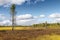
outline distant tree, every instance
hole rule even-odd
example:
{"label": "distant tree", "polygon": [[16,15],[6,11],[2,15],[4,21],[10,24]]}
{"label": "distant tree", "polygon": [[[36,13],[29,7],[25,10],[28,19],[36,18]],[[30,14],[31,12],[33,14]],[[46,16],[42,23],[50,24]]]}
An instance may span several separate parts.
{"label": "distant tree", "polygon": [[37,24],[33,24],[32,27],[37,27],[39,25]]}
{"label": "distant tree", "polygon": [[12,21],[12,30],[14,30],[15,22],[15,14],[16,16],[15,10],[16,6],[15,8],[15,4],[12,4],[10,9],[11,13]]}
{"label": "distant tree", "polygon": [[60,25],[60,23],[57,23],[57,25]]}
{"label": "distant tree", "polygon": [[45,23],[45,27],[47,28],[47,20]]}
{"label": "distant tree", "polygon": [[57,28],[60,24],[60,23],[55,23],[57,24]]}
{"label": "distant tree", "polygon": [[45,27],[45,23],[42,23],[42,26]]}

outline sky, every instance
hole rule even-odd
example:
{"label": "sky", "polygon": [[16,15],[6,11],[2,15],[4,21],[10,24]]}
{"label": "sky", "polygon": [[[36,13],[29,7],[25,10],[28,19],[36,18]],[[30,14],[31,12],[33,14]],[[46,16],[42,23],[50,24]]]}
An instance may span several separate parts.
{"label": "sky", "polygon": [[15,4],[16,6],[16,24],[19,25],[30,25],[34,24],[43,23],[47,21],[49,23],[53,23],[60,22],[60,0],[0,0],[0,25],[11,25],[11,15],[10,8],[12,4]]}

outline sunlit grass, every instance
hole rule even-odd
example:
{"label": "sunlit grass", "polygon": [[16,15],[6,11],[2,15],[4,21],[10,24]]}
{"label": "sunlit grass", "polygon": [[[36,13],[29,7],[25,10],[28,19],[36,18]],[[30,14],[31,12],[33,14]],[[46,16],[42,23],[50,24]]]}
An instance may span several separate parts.
{"label": "sunlit grass", "polygon": [[[14,30],[28,30],[39,29],[60,29],[60,26],[59,28],[55,27],[56,28],[52,27],[54,28],[48,27],[50,28],[42,27],[14,27]],[[0,30],[12,30],[12,27],[0,27]]]}
{"label": "sunlit grass", "polygon": [[[46,34],[45,35],[37,35],[37,37],[32,37],[32,38],[26,38],[31,40],[60,40],[60,35],[58,35],[54,33],[51,33],[50,35]],[[41,28],[36,27],[34,28],[34,27],[14,27],[14,30],[32,30],[32,29],[46,29],[46,28],[41,27]],[[12,27],[0,27],[0,30],[12,30]],[[52,28],[55,29],[55,28]],[[47,28],[47,29],[49,29]],[[57,29],[58,29],[58,28]]]}
{"label": "sunlit grass", "polygon": [[[47,29],[42,27],[41,28],[35,27],[34,27],[14,27],[14,30],[28,30],[39,29]],[[12,27],[0,27],[0,30],[12,30]]]}
{"label": "sunlit grass", "polygon": [[41,36],[41,35],[36,38],[31,39],[33,40],[60,40],[60,35],[45,35]]}
{"label": "sunlit grass", "polygon": [[[29,27],[14,27],[14,30],[31,30],[35,28]],[[0,27],[0,30],[12,30],[12,27]]]}
{"label": "sunlit grass", "polygon": [[12,30],[12,27],[0,27],[0,30]]}

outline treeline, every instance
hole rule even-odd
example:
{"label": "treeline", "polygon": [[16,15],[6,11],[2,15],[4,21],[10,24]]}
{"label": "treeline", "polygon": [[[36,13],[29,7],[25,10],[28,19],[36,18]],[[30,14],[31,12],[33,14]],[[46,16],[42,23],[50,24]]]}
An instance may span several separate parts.
{"label": "treeline", "polygon": [[[27,26],[17,25],[19,26],[16,25],[15,27],[44,27],[48,28],[53,27],[51,28],[56,27],[60,27],[60,23],[46,23],[48,22],[45,23],[35,24]],[[11,26],[0,26],[1,27],[13,27]]]}
{"label": "treeline", "polygon": [[34,24],[31,26],[36,27],[42,27],[51,28],[55,28],[60,27],[60,23],[41,23],[39,24]]}
{"label": "treeline", "polygon": [[[26,26],[20,25],[16,25],[13,27],[32,27],[30,26]],[[0,27],[11,27],[13,26],[5,25],[0,25]]]}

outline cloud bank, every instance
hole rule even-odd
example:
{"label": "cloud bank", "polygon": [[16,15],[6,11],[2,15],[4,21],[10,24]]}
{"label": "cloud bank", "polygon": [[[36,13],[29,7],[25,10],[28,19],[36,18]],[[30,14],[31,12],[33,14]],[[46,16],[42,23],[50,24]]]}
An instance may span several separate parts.
{"label": "cloud bank", "polygon": [[[43,18],[46,17],[44,15],[40,15],[40,16],[33,16],[32,14],[23,14],[23,15],[18,15],[16,16],[16,23],[17,25],[32,25],[32,24],[36,24],[40,22],[38,20],[39,18]],[[12,23],[11,20],[8,19],[8,18],[4,15],[3,14],[0,14],[0,19],[2,19],[2,20],[0,20],[0,25],[11,25]],[[2,18],[3,18],[3,19]]]}
{"label": "cloud bank", "polygon": [[53,21],[58,22],[60,22],[60,13],[53,13],[48,16],[49,19],[53,19]]}
{"label": "cloud bank", "polygon": [[49,15],[50,18],[60,18],[60,13],[51,13],[53,14]]}
{"label": "cloud bank", "polygon": [[0,6],[8,7],[12,4],[21,5],[26,2],[29,4],[33,3],[34,4],[41,1],[46,1],[44,0],[34,0],[34,2],[31,1],[33,0],[0,0]]}
{"label": "cloud bank", "polygon": [[[60,13],[53,13],[47,16],[42,14],[43,15],[35,16],[31,14],[27,14],[17,15],[16,18],[16,24],[19,25],[30,25],[40,23],[42,21],[41,18],[44,20],[46,19],[43,18],[49,18],[47,19],[51,21],[48,21],[48,23],[53,23],[60,22]],[[12,24],[11,20],[8,19],[5,15],[1,14],[0,15],[0,25],[11,25]],[[40,18],[41,21],[39,21]],[[2,19],[2,20],[1,21],[1,19]],[[46,20],[46,21],[47,21],[47,20]]]}
{"label": "cloud bank", "polygon": [[21,5],[27,1],[28,0],[0,0],[0,6],[2,6],[6,7],[12,4]]}

